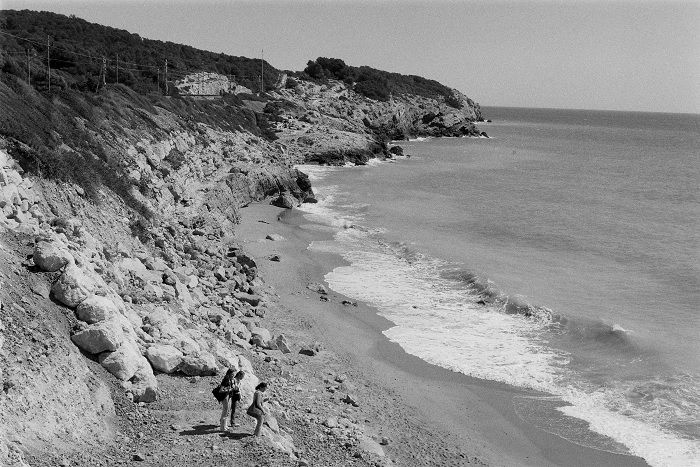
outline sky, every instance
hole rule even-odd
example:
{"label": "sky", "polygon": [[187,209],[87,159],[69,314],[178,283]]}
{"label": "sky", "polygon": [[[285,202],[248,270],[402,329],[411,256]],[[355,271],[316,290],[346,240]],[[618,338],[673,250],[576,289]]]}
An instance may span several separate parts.
{"label": "sky", "polygon": [[308,60],[321,56],[340,58],[350,65],[367,65],[388,71],[425,76],[456,88],[483,105],[700,113],[700,1],[592,1],[588,0],[530,1],[525,0],[417,1],[265,1],[206,0],[198,1],[144,0],[0,0],[0,9],[27,9],[52,11],[127,30],[148,38],[172,41],[226,54],[259,57],[263,48],[265,60],[279,69],[302,70]]}

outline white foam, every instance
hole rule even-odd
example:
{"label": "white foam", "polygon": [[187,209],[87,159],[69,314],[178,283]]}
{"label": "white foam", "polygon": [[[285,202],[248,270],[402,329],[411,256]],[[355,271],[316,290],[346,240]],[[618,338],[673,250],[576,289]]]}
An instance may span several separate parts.
{"label": "white foam", "polygon": [[559,408],[562,413],[589,422],[591,430],[607,436],[620,442],[629,448],[631,453],[644,458],[651,466],[676,467],[695,467],[700,465],[700,442],[681,438],[658,427],[652,423],[644,422],[618,412],[610,411],[606,406],[617,404],[625,396],[613,394],[616,391],[604,390],[593,394],[572,394],[569,401],[573,405]]}
{"label": "white foam", "polygon": [[[324,277],[333,290],[376,307],[381,314],[396,325],[383,333],[391,340],[402,346],[405,351],[431,363],[476,377],[534,389],[554,394],[571,405],[557,409],[565,414],[588,422],[592,430],[620,442],[654,466],[679,466],[700,465],[700,445],[698,441],[681,438],[659,423],[660,417],[650,409],[642,414],[640,407],[629,404],[623,387],[590,387],[567,368],[568,354],[548,348],[540,337],[547,323],[515,314],[511,315],[476,305],[473,297],[459,284],[439,277],[446,265],[438,260],[415,255],[408,261],[402,258],[403,249],[383,242],[378,235],[382,231],[361,228],[362,216],[356,212],[359,207],[350,205],[336,187],[317,186],[320,202],[316,205],[305,205],[305,211],[317,221],[338,228],[333,240],[314,242],[308,247],[312,250],[341,254],[351,265],[338,267]],[[350,208],[340,214],[339,204]],[[629,332],[616,325],[618,332]]]}

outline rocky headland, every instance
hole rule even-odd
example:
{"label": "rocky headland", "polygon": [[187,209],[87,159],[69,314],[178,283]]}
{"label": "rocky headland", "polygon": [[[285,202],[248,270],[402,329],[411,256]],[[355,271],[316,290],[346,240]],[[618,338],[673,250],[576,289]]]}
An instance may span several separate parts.
{"label": "rocky headland", "polygon": [[353,91],[351,87],[341,81],[330,80],[324,84],[307,81],[295,81],[294,85],[271,93],[276,99],[266,110],[278,114],[275,132],[286,151],[296,161],[335,165],[341,165],[347,162],[362,164],[374,157],[392,157],[388,144],[393,141],[419,137],[479,137],[487,135],[477,128],[474,123],[483,119],[479,105],[456,90],[452,90],[457,104],[451,107],[442,96],[431,98],[415,95],[397,95],[385,102],[367,98]]}

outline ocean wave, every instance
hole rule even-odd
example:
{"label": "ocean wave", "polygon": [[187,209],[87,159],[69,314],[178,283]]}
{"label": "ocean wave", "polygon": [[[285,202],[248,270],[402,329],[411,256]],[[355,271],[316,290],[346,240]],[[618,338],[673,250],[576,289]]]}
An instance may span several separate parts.
{"label": "ocean wave", "polygon": [[[604,375],[594,374],[598,355],[616,355],[621,363],[647,358],[638,346],[633,332],[600,320],[573,318],[529,302],[526,297],[508,295],[487,278],[416,251],[404,243],[386,241],[383,229],[363,227],[363,215],[334,188],[319,186],[319,193],[327,194],[315,209],[322,209],[327,222],[339,227],[332,240],[313,242],[308,249],[341,255],[350,264],[336,268],[324,277],[332,290],[376,307],[380,314],[395,324],[383,333],[407,352],[433,364],[482,379],[498,381],[551,394],[558,400],[556,411],[568,421],[556,429],[545,426],[551,418],[543,417],[538,426],[579,444],[613,452],[628,451],[642,457],[655,466],[700,465],[700,451],[697,414],[700,410],[697,378],[686,379],[670,376],[662,381],[643,376],[638,379],[617,377],[614,371]],[[601,435],[583,434],[586,427]],[[581,428],[570,416],[583,421]],[[590,376],[583,371],[592,368]]]}

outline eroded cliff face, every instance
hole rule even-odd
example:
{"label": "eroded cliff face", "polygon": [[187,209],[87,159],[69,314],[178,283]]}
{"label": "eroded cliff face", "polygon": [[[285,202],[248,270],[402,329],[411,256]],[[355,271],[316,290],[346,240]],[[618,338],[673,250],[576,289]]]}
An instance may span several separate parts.
{"label": "eroded cliff face", "polygon": [[[249,403],[257,378],[247,356],[252,348],[275,348],[285,337],[272,335],[259,325],[268,303],[253,260],[243,252],[233,236],[241,206],[284,191],[294,204],[311,193],[308,182],[278,146],[253,133],[255,117],[244,112],[239,124],[175,111],[164,107],[139,104],[137,96],[108,95],[106,101],[79,114],[60,97],[49,103],[34,95],[41,105],[18,105],[12,109],[23,128],[44,124],[46,147],[17,131],[0,136],[0,247],[1,273],[0,358],[0,465],[22,465],[46,452],[53,455],[101,448],[114,441],[115,400],[109,390],[140,404],[158,400],[157,372],[195,376],[220,374],[228,368],[246,371],[242,404]],[[293,455],[291,438],[277,426],[273,415],[263,432],[272,447]],[[7,104],[20,101],[5,88],[0,96]],[[41,160],[38,170],[31,165]]]}
{"label": "eroded cliff face", "polygon": [[413,95],[394,96],[386,102],[372,100],[356,93],[344,83],[330,80],[328,84],[318,84],[301,80],[295,88],[277,90],[273,96],[279,99],[274,110],[281,116],[276,128],[278,139],[287,148],[287,154],[297,161],[338,164],[346,162],[365,163],[370,157],[387,156],[385,141],[428,136],[483,136],[473,123],[483,119],[479,105],[454,89],[452,106],[443,98],[429,98]]}
{"label": "eroded cliff face", "polygon": [[[314,201],[308,178],[293,167],[299,162],[364,163],[370,157],[390,157],[386,141],[414,136],[478,136],[474,121],[482,119],[478,105],[458,93],[459,109],[439,100],[407,95],[384,102],[369,100],[336,81],[324,86],[303,81],[296,88],[274,91],[269,100],[148,100],[120,86],[103,89],[99,95],[57,94],[49,99],[18,82],[14,90],[0,82],[0,214],[0,243],[2,315],[0,319],[0,415],[0,465],[24,465],[23,456],[88,449],[113,442],[114,390],[144,404],[158,398],[157,372],[194,376],[215,374],[229,368],[246,370],[244,401],[250,398],[257,379],[245,352],[257,349],[289,348],[283,335],[273,336],[259,324],[267,305],[266,294],[254,262],[235,241],[235,229],[241,206],[276,195],[281,206],[292,207],[303,200]],[[294,454],[290,436],[278,427],[272,416],[264,432],[272,447]],[[264,137],[263,110],[279,139],[273,142]]]}

